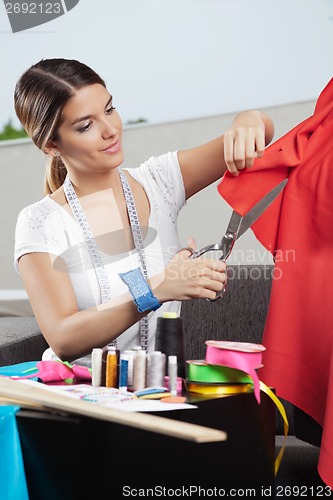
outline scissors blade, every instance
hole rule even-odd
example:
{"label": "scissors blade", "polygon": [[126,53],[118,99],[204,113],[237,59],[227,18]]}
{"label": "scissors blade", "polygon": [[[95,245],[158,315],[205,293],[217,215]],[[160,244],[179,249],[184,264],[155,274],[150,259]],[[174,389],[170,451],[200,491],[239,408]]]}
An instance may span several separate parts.
{"label": "scissors blade", "polygon": [[233,246],[235,242],[238,237],[238,233],[240,228],[243,217],[239,213],[234,210],[229,221],[227,228],[224,235],[221,240],[220,244],[218,244],[219,250],[222,250],[222,256],[219,258],[226,260],[229,256],[231,252]]}
{"label": "scissors blade", "polygon": [[228,234],[234,235],[238,235],[241,225],[243,218],[239,213],[234,210],[229,221],[227,228],[225,232],[225,235],[230,235]]}
{"label": "scissors blade", "polygon": [[288,178],[278,184],[270,191],[242,218],[241,222],[240,227],[237,234],[237,239],[248,229],[252,226],[252,224],[256,221],[278,196],[288,182]]}

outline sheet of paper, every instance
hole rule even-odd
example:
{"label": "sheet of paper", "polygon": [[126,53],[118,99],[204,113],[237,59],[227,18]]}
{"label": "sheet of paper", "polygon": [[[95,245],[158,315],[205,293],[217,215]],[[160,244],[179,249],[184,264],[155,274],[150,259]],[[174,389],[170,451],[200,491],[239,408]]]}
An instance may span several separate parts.
{"label": "sheet of paper", "polygon": [[128,392],[122,393],[119,389],[102,387],[94,387],[88,384],[58,385],[49,385],[30,380],[19,380],[20,383],[36,386],[41,389],[79,400],[87,401],[98,406],[132,412],[149,412],[191,409],[197,408],[196,405],[185,403],[168,403],[157,400],[140,399],[134,396],[133,393]]}

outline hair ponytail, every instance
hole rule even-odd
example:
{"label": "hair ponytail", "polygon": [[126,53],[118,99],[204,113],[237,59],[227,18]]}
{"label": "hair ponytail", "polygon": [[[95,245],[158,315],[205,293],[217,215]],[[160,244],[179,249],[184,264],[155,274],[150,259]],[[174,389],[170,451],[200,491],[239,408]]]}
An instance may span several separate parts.
{"label": "hair ponytail", "polygon": [[60,187],[61,187],[65,180],[67,174],[67,170],[60,156],[51,157],[45,171],[44,182],[44,195],[51,194],[55,191]]}

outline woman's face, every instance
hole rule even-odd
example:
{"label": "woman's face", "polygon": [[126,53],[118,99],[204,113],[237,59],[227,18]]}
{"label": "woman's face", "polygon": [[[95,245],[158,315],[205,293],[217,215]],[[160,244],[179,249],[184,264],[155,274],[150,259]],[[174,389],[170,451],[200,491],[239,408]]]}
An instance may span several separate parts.
{"label": "woman's face", "polygon": [[56,145],[67,168],[86,174],[90,172],[95,173],[109,171],[119,166],[123,161],[122,138],[122,121],[112,105],[112,97],[104,86],[98,84],[92,84],[78,90],[63,109],[61,125],[58,130]]}

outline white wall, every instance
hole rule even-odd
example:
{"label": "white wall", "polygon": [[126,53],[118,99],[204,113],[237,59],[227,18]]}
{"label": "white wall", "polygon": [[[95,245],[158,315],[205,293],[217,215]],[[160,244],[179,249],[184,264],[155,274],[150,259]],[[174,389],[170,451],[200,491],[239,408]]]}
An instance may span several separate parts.
{"label": "white wall", "polygon": [[144,117],[151,123],[156,123],[230,113],[241,109],[274,106],[315,99],[332,74],[333,22],[333,0],[80,0],[76,7],[67,14],[48,23],[20,33],[11,33],[4,3],[0,2],[0,69],[2,67],[0,101],[0,128],[10,117],[15,120],[13,105],[13,89],[20,74],[42,58],[62,57],[78,59],[92,66],[105,80],[124,122]]}
{"label": "white wall", "polygon": [[[14,270],[13,265],[14,232],[17,215],[21,208],[43,197],[43,181],[45,158],[28,139],[14,141],[0,142],[0,220],[1,234],[0,257],[0,289],[23,289],[21,280]],[[157,155],[165,152],[194,146],[220,135],[229,126],[234,115],[222,115],[197,119],[152,125],[132,126],[124,130],[125,166],[131,167],[137,165],[152,155]],[[190,199],[179,216],[179,230],[182,243],[186,246],[189,235],[196,240],[198,247],[218,241],[226,227],[231,210],[216,190],[217,183],[210,186]],[[272,117],[276,127],[275,140],[313,112],[314,100],[287,106],[263,109]],[[248,252],[255,254],[256,262],[261,263],[270,262],[270,255],[264,251],[250,231],[237,241],[235,248],[238,262],[245,263],[243,259]]]}

